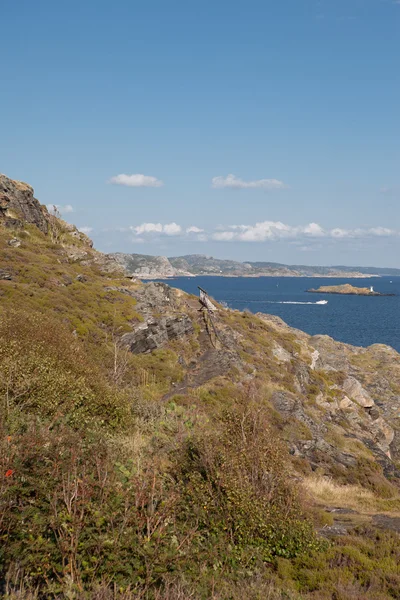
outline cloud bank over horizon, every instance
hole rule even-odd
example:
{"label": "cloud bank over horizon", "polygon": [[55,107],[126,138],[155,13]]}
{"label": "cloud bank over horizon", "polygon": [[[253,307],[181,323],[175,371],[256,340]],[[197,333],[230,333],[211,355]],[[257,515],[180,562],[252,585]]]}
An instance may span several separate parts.
{"label": "cloud bank over horizon", "polygon": [[172,237],[203,242],[211,241],[222,242],[266,242],[300,240],[318,241],[327,240],[349,240],[379,238],[387,238],[400,236],[400,231],[380,226],[365,228],[355,228],[351,229],[339,228],[325,228],[315,222],[311,222],[305,225],[289,225],[279,221],[271,221],[267,220],[250,225],[221,225],[208,231],[203,228],[193,225],[189,227],[184,227],[174,222],[165,224],[148,222],[135,226],[131,226],[127,229],[133,234],[132,241],[151,242],[163,237]]}

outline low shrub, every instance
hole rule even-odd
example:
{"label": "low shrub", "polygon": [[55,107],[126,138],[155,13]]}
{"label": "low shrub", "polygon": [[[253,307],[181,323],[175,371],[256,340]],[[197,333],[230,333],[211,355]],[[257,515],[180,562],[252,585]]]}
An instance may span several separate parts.
{"label": "low shrub", "polygon": [[236,554],[243,552],[269,562],[275,556],[290,558],[320,546],[319,540],[315,537],[311,523],[305,518],[300,499],[290,479],[290,473],[287,461],[287,452],[272,432],[264,411],[252,406],[228,412],[215,434],[189,441],[182,467],[182,493],[184,500],[183,510],[189,519],[195,518],[201,533],[208,538],[224,534]]}

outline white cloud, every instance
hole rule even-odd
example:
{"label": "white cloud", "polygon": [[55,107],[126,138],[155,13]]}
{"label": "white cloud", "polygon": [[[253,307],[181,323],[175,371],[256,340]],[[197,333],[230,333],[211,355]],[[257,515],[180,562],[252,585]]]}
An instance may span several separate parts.
{"label": "white cloud", "polygon": [[213,234],[213,239],[220,241],[232,241],[261,242],[269,240],[273,240],[296,237],[300,235],[312,237],[320,237],[322,228],[313,223],[303,227],[293,227],[281,222],[265,221],[250,225],[237,225],[229,226],[226,231],[219,231]]}
{"label": "white cloud", "polygon": [[276,179],[263,179],[251,181],[246,181],[239,178],[232,174],[230,174],[226,177],[220,176],[212,178],[212,187],[215,189],[231,188],[232,189],[261,189],[267,191],[280,190],[289,187],[282,182]]}
{"label": "white cloud", "polygon": [[93,230],[93,228],[88,226],[85,226],[78,228],[80,232],[85,233],[83,234],[88,234],[92,232]]}
{"label": "white cloud", "polygon": [[135,227],[131,227],[132,231],[133,231],[138,235],[140,235],[146,233],[162,233],[163,227],[161,223],[144,223],[140,225]]}
{"label": "white cloud", "polygon": [[172,222],[172,223],[164,225],[163,230],[163,232],[167,235],[172,236],[179,235],[182,231],[182,227],[174,222]]}
{"label": "white cloud", "polygon": [[395,231],[388,228],[382,227],[375,227],[377,228],[373,228],[369,229],[369,233],[372,235],[377,236],[391,236],[396,235]]}
{"label": "white cloud", "polygon": [[356,238],[379,237],[387,237],[399,235],[399,232],[391,229],[379,226],[380,227],[376,227],[364,229],[360,228],[350,229],[335,228],[329,231],[329,235],[334,238]]}
{"label": "white cloud", "polygon": [[336,238],[340,238],[351,237],[351,230],[347,230],[340,228],[335,228],[330,231],[330,233],[331,237]]}
{"label": "white cloud", "polygon": [[46,207],[51,214],[56,214],[54,213],[58,212],[62,215],[70,213],[73,213],[74,211],[73,207],[69,204],[65,205],[61,205],[49,204]]}
{"label": "white cloud", "polygon": [[314,237],[322,237],[326,234],[324,230],[319,224],[315,223],[311,223],[304,228],[304,233]]}
{"label": "white cloud", "polygon": [[314,221],[305,225],[291,225],[278,221],[262,221],[251,225],[239,224],[223,226],[219,225],[207,231],[196,226],[192,226],[185,228],[175,222],[164,224],[146,222],[136,226],[132,226],[127,229],[133,233],[135,241],[148,241],[163,237],[178,237],[203,242],[211,240],[219,242],[269,242],[285,240],[290,243],[309,248],[308,244],[313,242],[313,246],[322,239],[331,240],[338,240],[365,239],[400,236],[400,231],[380,226],[365,228],[355,228],[351,229],[339,228],[326,229]]}
{"label": "white cloud", "polygon": [[204,231],[204,229],[201,229],[196,226],[191,226],[186,229],[186,233],[190,234],[191,233],[203,233]]}
{"label": "white cloud", "polygon": [[164,185],[163,181],[160,180],[155,177],[142,174],[133,174],[129,175],[125,174],[120,174],[113,177],[109,180],[109,183],[119,185],[130,187],[160,187]]}
{"label": "white cloud", "polygon": [[364,229],[360,228],[352,229],[334,228],[330,230],[326,230],[318,224],[313,222],[303,226],[291,226],[281,222],[265,221],[251,225],[234,225],[225,227],[225,230],[220,230],[215,232],[212,237],[215,241],[227,241],[258,242],[273,241],[287,239],[318,239],[322,238],[341,239],[383,237],[400,235],[400,232],[384,227],[377,227]]}
{"label": "white cloud", "polygon": [[174,222],[164,225],[160,223],[144,223],[138,226],[131,226],[130,229],[134,234],[139,236],[145,234],[164,234],[168,236],[172,236],[179,235],[182,231],[181,226]]}

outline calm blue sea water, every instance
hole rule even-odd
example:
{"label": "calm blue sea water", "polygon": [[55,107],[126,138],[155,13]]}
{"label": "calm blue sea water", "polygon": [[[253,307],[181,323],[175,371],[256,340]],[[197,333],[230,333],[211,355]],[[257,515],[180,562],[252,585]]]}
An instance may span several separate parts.
{"label": "calm blue sea water", "polygon": [[[388,277],[364,279],[292,278],[273,277],[253,278],[197,277],[195,278],[179,278],[167,281],[170,285],[191,293],[198,294],[198,284],[217,300],[226,302],[230,308],[273,314],[280,317],[290,325],[312,334],[326,334],[338,340],[355,345],[366,346],[376,343],[388,344],[400,352],[400,277]],[[362,287],[373,285],[376,291],[394,293],[396,297],[364,297],[316,294],[308,294],[305,290],[312,287],[317,288],[322,285],[333,285],[347,283]],[[328,305],[318,305],[314,302],[324,299],[328,300]]]}

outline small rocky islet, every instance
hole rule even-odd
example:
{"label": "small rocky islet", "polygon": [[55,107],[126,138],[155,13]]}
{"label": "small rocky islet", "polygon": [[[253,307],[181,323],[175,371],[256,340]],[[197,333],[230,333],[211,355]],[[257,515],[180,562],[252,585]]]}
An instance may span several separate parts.
{"label": "small rocky islet", "polygon": [[346,295],[369,296],[396,296],[392,293],[384,293],[378,292],[373,289],[373,286],[369,287],[356,287],[350,284],[340,284],[342,285],[325,286],[321,286],[316,289],[312,288],[307,290],[307,292],[312,293],[337,294]]}

